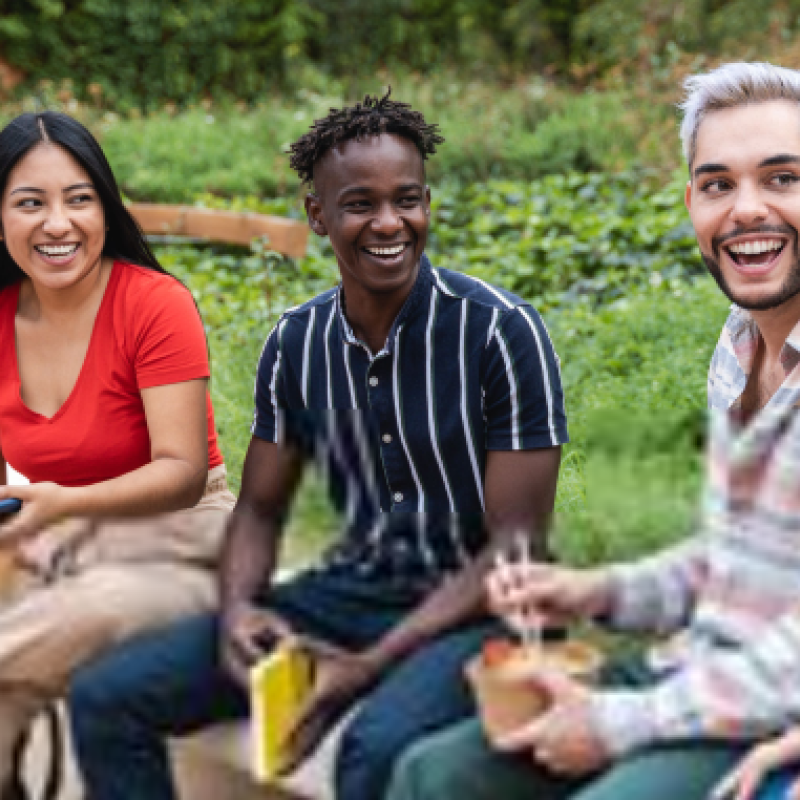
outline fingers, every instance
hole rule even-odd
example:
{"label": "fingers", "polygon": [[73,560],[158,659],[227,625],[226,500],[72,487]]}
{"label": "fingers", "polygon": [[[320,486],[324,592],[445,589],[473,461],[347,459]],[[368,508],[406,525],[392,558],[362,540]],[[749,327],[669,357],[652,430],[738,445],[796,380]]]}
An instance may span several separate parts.
{"label": "fingers", "polygon": [[506,733],[493,739],[495,747],[500,751],[512,753],[532,749],[536,750],[543,727],[547,724],[547,714],[515,730]]}
{"label": "fingers", "polygon": [[787,763],[787,755],[780,744],[780,740],[759,745],[730,773],[717,785],[711,794],[712,800],[753,800],[759,788],[770,773]]}

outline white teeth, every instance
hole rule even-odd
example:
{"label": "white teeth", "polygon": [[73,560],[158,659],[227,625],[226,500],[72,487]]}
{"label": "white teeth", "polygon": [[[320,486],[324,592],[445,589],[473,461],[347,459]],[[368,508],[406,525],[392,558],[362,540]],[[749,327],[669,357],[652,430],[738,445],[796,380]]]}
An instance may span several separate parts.
{"label": "white teeth", "polygon": [[41,245],[34,247],[40,252],[48,256],[63,256],[71,254],[78,248],[79,244],[70,244],[72,245],[56,246],[49,246]]}
{"label": "white teeth", "polygon": [[403,251],[406,246],[402,244],[395,247],[389,248],[366,248],[368,252],[376,255],[387,256],[396,255]]}
{"label": "white teeth", "polygon": [[784,244],[783,240],[772,239],[767,240],[738,243],[730,245],[728,249],[733,253],[753,255],[759,254],[773,250],[778,250],[782,248]]}

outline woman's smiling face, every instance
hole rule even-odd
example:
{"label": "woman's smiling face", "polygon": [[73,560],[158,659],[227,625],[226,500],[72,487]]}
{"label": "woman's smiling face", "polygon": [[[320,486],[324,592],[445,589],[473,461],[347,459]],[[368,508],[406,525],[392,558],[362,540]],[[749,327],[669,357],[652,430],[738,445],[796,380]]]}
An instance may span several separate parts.
{"label": "woman's smiling face", "polygon": [[29,151],[10,172],[3,192],[0,210],[3,237],[10,255],[24,273],[38,286],[51,290],[66,289],[76,284],[100,266],[102,250],[105,242],[106,223],[102,203],[87,172],[69,152],[55,144],[43,142]]}

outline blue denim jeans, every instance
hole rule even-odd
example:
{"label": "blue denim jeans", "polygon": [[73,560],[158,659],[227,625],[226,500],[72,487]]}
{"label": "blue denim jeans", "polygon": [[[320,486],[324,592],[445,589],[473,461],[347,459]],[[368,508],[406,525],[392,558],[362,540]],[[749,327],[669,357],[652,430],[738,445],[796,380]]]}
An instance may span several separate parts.
{"label": "blue denim jeans", "polygon": [[[249,708],[246,694],[224,673],[218,658],[218,620],[212,616],[193,619],[127,643],[74,675],[68,696],[77,757],[91,800],[172,800],[176,797],[164,738],[188,735],[214,723],[246,717]],[[487,620],[443,637],[417,651],[395,667],[368,696],[343,735],[335,769],[336,797],[340,800],[362,800],[382,798],[398,755],[420,737],[460,720],[472,712],[471,698],[462,673],[464,663],[498,627]],[[417,606],[420,597],[361,580],[356,575],[332,572],[309,572],[273,590],[265,601],[296,629],[351,649],[367,648]]]}
{"label": "blue denim jeans", "polygon": [[795,782],[800,781],[800,769],[796,766],[792,769],[782,770],[769,777],[762,788],[755,794],[753,800],[788,800],[789,796],[789,790]]}

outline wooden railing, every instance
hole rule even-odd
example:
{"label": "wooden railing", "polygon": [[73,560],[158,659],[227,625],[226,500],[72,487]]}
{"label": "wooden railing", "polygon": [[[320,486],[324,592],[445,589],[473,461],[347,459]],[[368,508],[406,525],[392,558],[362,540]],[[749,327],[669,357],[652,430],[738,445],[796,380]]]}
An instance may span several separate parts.
{"label": "wooden railing", "polygon": [[294,258],[305,256],[308,236],[308,225],[304,222],[251,212],[237,212],[198,208],[190,206],[133,203],[127,206],[146,234],[190,237],[198,239],[244,245],[248,245],[254,238],[265,237],[271,250]]}

